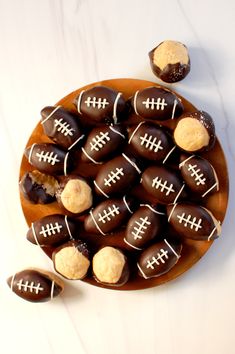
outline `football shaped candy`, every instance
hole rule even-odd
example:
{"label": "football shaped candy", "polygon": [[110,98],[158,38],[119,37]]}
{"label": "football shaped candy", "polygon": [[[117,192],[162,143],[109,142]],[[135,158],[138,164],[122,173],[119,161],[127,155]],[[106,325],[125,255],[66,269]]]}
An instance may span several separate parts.
{"label": "football shaped candy", "polygon": [[189,73],[190,69],[190,60],[187,48],[186,46],[178,41],[167,40],[162,42],[155,48],[149,53],[151,67],[153,72],[157,77],[166,82],[171,83],[177,82],[183,79]]}
{"label": "football shaped candy", "polygon": [[56,192],[56,196],[59,206],[64,210],[73,214],[78,214],[88,209],[92,206],[93,200],[93,196],[91,188],[85,179],[79,176],[75,175],[70,175],[63,178],[60,183],[59,187]]}
{"label": "football shaped candy", "polygon": [[164,120],[173,119],[180,116],[183,111],[183,106],[181,101],[174,93],[169,90],[158,87],[152,86],[154,87],[149,87],[142,90],[136,91],[135,95],[132,97],[131,102],[132,107],[135,113],[136,114],[146,119],[160,120]]}
{"label": "football shaped candy", "polygon": [[77,117],[62,107],[60,106],[52,107],[54,106],[49,106],[42,109],[41,114],[42,118],[41,123],[43,127],[44,133],[56,143],[64,148],[69,150],[78,145],[84,137],[85,136],[82,132],[78,122],[78,117]]}
{"label": "football shaped candy", "polygon": [[7,282],[12,291],[17,295],[25,300],[32,302],[45,302],[50,300],[57,296],[63,291],[64,285],[60,278],[52,273],[43,271],[38,269],[26,269],[22,271],[15,274],[7,279]]}
{"label": "football shaped candy", "polygon": [[141,205],[139,209],[135,212],[129,220],[127,226],[125,235],[124,242],[131,247],[137,250],[142,250],[145,245],[150,241],[159,236],[163,228],[165,219],[164,218],[164,213],[158,211],[151,206],[146,204],[147,205]]}
{"label": "football shaped candy", "polygon": [[90,133],[84,146],[82,149],[81,159],[86,162],[92,162],[96,164],[102,163],[106,159],[112,155],[112,154],[119,149],[120,145],[124,143],[125,136],[124,133],[125,132],[124,127],[116,125],[118,126],[103,126],[94,128]]}
{"label": "football shaped candy", "polygon": [[146,279],[159,276],[166,273],[175,266],[179,259],[182,249],[182,244],[175,240],[169,240],[165,239],[162,241],[154,244],[149,247],[142,252],[140,256],[138,261],[137,266],[139,270],[139,275]]}
{"label": "football shaped candy", "polygon": [[136,181],[138,176],[141,172],[136,164],[134,159],[129,157],[123,153],[122,155],[115,158],[104,164],[99,171],[94,182],[95,190],[98,195],[102,195],[109,199],[110,196],[124,194]]}
{"label": "football shaped candy", "polygon": [[88,271],[90,264],[89,255],[89,251],[85,242],[78,240],[74,240],[63,244],[54,250],[52,257],[53,262],[55,270],[64,277],[71,280],[76,280],[83,279],[86,275]]}
{"label": "football shaped candy", "polygon": [[189,156],[183,153],[180,158],[181,162],[179,166],[183,178],[188,187],[194,192],[202,197],[204,197],[210,194],[214,193],[219,190],[219,182],[215,171],[212,165],[205,159],[199,156],[193,155]]}
{"label": "football shaped candy", "polygon": [[90,215],[85,219],[84,224],[85,230],[90,233],[100,234],[104,235],[114,230],[122,225],[123,223],[133,211],[134,203],[132,199],[125,196],[121,199],[112,199],[106,200],[100,203],[100,204],[90,211]]}
{"label": "football shaped candy", "polygon": [[42,172],[54,175],[56,174],[59,175],[63,174],[66,175],[71,170],[73,165],[72,160],[70,157],[70,153],[63,150],[57,145],[49,143],[45,143],[39,144],[36,143],[31,146],[25,149],[25,155],[28,159],[29,163]]}
{"label": "football shaped candy", "polygon": [[96,123],[117,124],[123,117],[123,115],[125,108],[125,101],[121,92],[118,92],[108,87],[102,86],[96,86],[90,89],[81,91],[75,101],[78,113],[82,115],[81,119],[85,118],[92,121]]}
{"label": "football shaped candy", "polygon": [[34,170],[24,174],[19,183],[20,189],[26,199],[33,203],[45,204],[53,202],[56,198],[55,197],[56,191],[59,186],[58,181],[53,176],[47,175],[36,170]]}
{"label": "football shaped candy", "polygon": [[52,214],[54,215],[49,215],[42,218],[32,223],[27,233],[27,239],[34,244],[41,246],[53,246],[68,241],[77,237],[77,226],[74,220],[66,215],[56,214]]}
{"label": "football shaped candy", "polygon": [[214,146],[216,138],[215,133],[215,128],[213,120],[209,114],[203,111],[197,111],[190,113],[186,113],[180,117],[180,119],[177,123],[176,127],[173,134],[176,145],[183,150],[187,152],[193,152],[193,153],[210,150]]}
{"label": "football shaped candy", "polygon": [[140,156],[149,160],[160,161],[164,160],[173,148],[173,144],[172,140],[167,132],[163,128],[152,123],[146,122],[142,122],[137,125],[135,125],[130,128],[128,133],[129,137],[128,143],[137,151]]}
{"label": "football shaped candy", "polygon": [[221,228],[220,223],[213,215],[210,211],[203,207],[194,204],[180,203],[179,204],[171,205],[167,206],[167,210],[168,220],[171,225],[175,230],[181,237],[196,240],[202,240],[200,241],[208,240],[208,241],[216,239],[221,233]]}
{"label": "football shaped candy", "polygon": [[107,246],[102,248],[94,255],[92,263],[94,277],[97,282],[107,285],[112,286],[122,286],[128,281],[130,272],[126,257],[121,250],[110,246]]}
{"label": "football shaped candy", "polygon": [[176,203],[176,201],[185,197],[184,187],[185,185],[181,179],[175,171],[169,168],[160,166],[151,166],[146,169],[142,175],[142,184],[145,190],[151,195],[156,198],[158,202],[163,204]]}

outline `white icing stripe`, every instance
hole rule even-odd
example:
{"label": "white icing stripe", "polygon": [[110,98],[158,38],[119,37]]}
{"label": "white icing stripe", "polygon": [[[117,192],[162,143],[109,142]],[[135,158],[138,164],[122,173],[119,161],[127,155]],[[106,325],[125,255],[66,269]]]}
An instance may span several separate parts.
{"label": "white icing stripe", "polygon": [[185,186],[185,184],[183,184],[180,190],[174,200],[173,204],[175,204],[177,201]]}
{"label": "white icing stripe", "polygon": [[175,99],[174,102],[172,113],[171,119],[174,119],[175,111],[178,101],[177,103],[177,99]]}
{"label": "white icing stripe", "polygon": [[52,282],[50,296],[50,298],[53,299],[54,291],[55,282],[53,280]]}
{"label": "white icing stripe", "polygon": [[142,250],[142,248],[137,248],[139,247],[134,246],[127,241],[125,237],[124,239],[124,242],[130,246],[131,247],[137,250]]}
{"label": "white icing stripe", "polygon": [[84,133],[83,135],[82,135],[70,146],[69,146],[68,150],[72,149],[79,141],[85,137]]}
{"label": "white icing stripe", "polygon": [[165,213],[161,212],[158,211],[153,208],[153,207],[148,204],[140,204],[140,207],[144,206],[147,207],[152,211],[157,214],[163,215],[167,215]]}
{"label": "white icing stripe", "polygon": [[162,163],[164,164],[167,160],[173,151],[175,150],[176,146],[174,146],[169,152],[164,159]]}
{"label": "white icing stripe", "polygon": [[145,279],[149,279],[148,278],[143,271],[138,262],[137,265],[137,266],[139,270]]}
{"label": "white icing stripe", "polygon": [[217,229],[217,226],[215,226],[211,233],[208,237],[208,240],[209,242],[214,233]]}
{"label": "white icing stripe", "polygon": [[168,218],[168,222],[169,222],[171,218],[175,208],[177,206],[177,202],[176,205],[175,203],[172,209]]}
{"label": "white icing stripe", "polygon": [[123,153],[122,152],[122,156],[134,167],[139,174],[141,174],[141,171],[138,167],[128,156]]}
{"label": "white icing stripe", "polygon": [[67,162],[69,154],[69,152],[67,152],[64,159],[64,175],[67,176]]}
{"label": "white icing stripe", "polygon": [[86,90],[82,90],[79,95],[78,97],[77,106],[77,110],[79,114],[82,114],[80,109],[82,96],[85,91]]}
{"label": "white icing stripe", "polygon": [[61,105],[57,106],[56,106],[52,112],[42,121],[41,122],[42,125],[53,116],[56,111],[60,108],[61,108]]}
{"label": "white icing stripe", "polygon": [[123,196],[123,200],[128,211],[132,214],[133,214],[133,212],[130,208],[126,200],[126,196]]}
{"label": "white icing stripe", "polygon": [[31,227],[34,238],[37,245],[41,247],[41,246],[38,241],[36,234],[35,228],[34,227],[34,223],[31,223]]}
{"label": "white icing stripe", "polygon": [[213,189],[217,186],[217,182],[203,194],[202,197],[203,198]]}
{"label": "white icing stripe", "polygon": [[134,106],[134,110],[137,115],[139,115],[137,109],[137,96],[139,92],[140,91],[136,91],[135,95],[134,96],[133,104]]}
{"label": "white icing stripe", "polygon": [[71,240],[73,240],[74,239],[72,235],[71,230],[70,230],[67,218],[69,216],[65,215],[65,220],[64,218],[66,226]]}
{"label": "white icing stripe", "polygon": [[35,147],[36,143],[35,143],[31,146],[30,150],[28,160],[30,164],[32,164],[31,159],[34,147]]}
{"label": "white icing stripe", "polygon": [[13,287],[16,274],[16,272],[12,277],[11,282],[11,284],[10,287],[13,292]]}
{"label": "white icing stripe", "polygon": [[109,126],[110,131],[111,130],[122,137],[125,138],[125,135],[121,133],[115,129],[114,128],[113,126]]}
{"label": "white icing stripe", "polygon": [[88,159],[90,159],[93,163],[98,164],[102,164],[102,162],[98,162],[91,157],[86,151],[83,147],[82,150],[82,152],[86,155]]}
{"label": "white icing stripe", "polygon": [[117,124],[117,108],[118,100],[119,100],[121,95],[123,94],[119,92],[116,97],[115,100],[113,108],[113,119],[115,124]]}
{"label": "white icing stripe", "polygon": [[95,219],[93,213],[91,209],[90,214],[95,225],[98,230],[102,235],[106,235],[101,229]]}
{"label": "white icing stripe", "polygon": [[107,198],[109,198],[109,196],[100,188],[96,182],[95,180],[94,183],[94,184],[97,189]]}
{"label": "white icing stripe", "polygon": [[165,238],[164,241],[166,244],[168,246],[178,259],[180,258],[180,254],[179,256],[174,249]]}
{"label": "white icing stripe", "polygon": [[139,124],[135,129],[131,135],[128,141],[128,143],[129,145],[131,141],[137,131],[141,125],[145,123],[146,122],[140,122]]}
{"label": "white icing stripe", "polygon": [[180,168],[188,161],[194,157],[196,156],[194,155],[192,155],[190,156],[183,161],[179,164],[179,168]]}

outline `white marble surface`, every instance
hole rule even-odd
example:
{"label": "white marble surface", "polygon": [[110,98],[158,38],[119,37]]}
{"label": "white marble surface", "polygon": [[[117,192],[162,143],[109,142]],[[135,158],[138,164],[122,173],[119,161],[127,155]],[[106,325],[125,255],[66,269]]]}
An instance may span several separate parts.
{"label": "white marble surface", "polygon": [[12,273],[29,265],[51,269],[50,261],[36,248],[25,241],[26,224],[21,210],[18,192],[18,173],[24,145],[39,118],[39,111],[44,105],[53,104],[66,94],[87,83],[109,78],[126,77],[155,80],[149,66],[147,52],[163,39],[175,39],[186,43],[190,49],[192,68],[190,75],[181,83],[173,86],[176,90],[190,100],[198,107],[211,113],[215,120],[217,131],[227,157],[231,182],[234,181],[235,132],[234,102],[235,86],[235,55],[234,34],[235,2],[231,0],[168,1],[164,0],[60,0],[0,0],[0,141],[1,145],[0,204],[1,241],[0,266],[0,297],[1,353],[48,354],[111,354],[189,354],[209,354],[234,353],[235,298],[235,258],[234,187],[231,183],[229,208],[223,228],[223,235],[198,264],[183,276],[169,284],[149,290],[132,292],[124,292],[104,290],[81,283],[68,283],[64,295],[50,303],[42,304],[33,304],[23,301],[10,292],[4,279]]}

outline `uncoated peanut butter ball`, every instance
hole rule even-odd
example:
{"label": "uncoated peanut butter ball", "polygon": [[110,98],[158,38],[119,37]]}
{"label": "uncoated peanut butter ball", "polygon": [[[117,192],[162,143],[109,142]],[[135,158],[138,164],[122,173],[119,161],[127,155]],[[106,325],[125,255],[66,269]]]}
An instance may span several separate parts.
{"label": "uncoated peanut butter ball", "polygon": [[176,41],[171,40],[167,40],[162,42],[149,53],[151,67],[154,74],[163,81],[170,83],[172,83],[180,81],[186,77],[190,70],[190,60],[187,47],[183,43]]}

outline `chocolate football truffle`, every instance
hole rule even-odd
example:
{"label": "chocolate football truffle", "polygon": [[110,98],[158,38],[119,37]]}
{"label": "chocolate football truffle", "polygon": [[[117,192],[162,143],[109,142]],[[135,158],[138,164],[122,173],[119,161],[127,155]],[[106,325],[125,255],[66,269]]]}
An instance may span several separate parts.
{"label": "chocolate football truffle", "polygon": [[60,106],[52,107],[54,106],[48,106],[43,108],[41,112],[42,120],[41,118],[41,123],[43,127],[44,133],[56,143],[64,148],[69,150],[75,147],[77,147],[84,137],[85,136],[81,130],[77,117],[62,107]]}
{"label": "chocolate football truffle", "polygon": [[185,185],[183,181],[177,173],[172,169],[168,167],[158,166],[151,166],[146,169],[142,175],[142,180],[141,182],[144,188],[151,196],[155,197],[158,202],[163,204],[176,203],[177,200],[184,199],[186,195],[184,190]]}
{"label": "chocolate football truffle", "polygon": [[56,214],[48,215],[44,217],[33,222],[27,233],[27,239],[34,244],[41,246],[41,247],[46,246],[54,246],[68,241],[73,239],[77,237],[78,233],[78,228],[75,221],[71,218],[66,215]]}
{"label": "chocolate football truffle", "polygon": [[98,173],[94,182],[95,190],[98,195],[104,196],[108,198],[115,195],[119,196],[125,194],[128,189],[136,182],[141,172],[136,163],[136,161],[134,158],[130,157],[123,153],[123,154],[109,161],[102,166]]}
{"label": "chocolate football truffle", "polygon": [[207,151],[213,148],[216,139],[215,134],[215,128],[213,120],[209,114],[203,111],[196,111],[191,113],[186,113],[180,117],[173,134],[174,139],[177,146],[184,151],[194,153],[203,151]]}
{"label": "chocolate football truffle", "polygon": [[183,112],[184,107],[180,99],[171,91],[167,89],[156,86],[151,86],[153,87],[148,87],[141,90],[136,91],[134,95],[131,100],[131,104],[132,108],[135,113],[143,118],[163,121],[164,120],[173,119],[180,116]]}
{"label": "chocolate football truffle", "polygon": [[88,209],[92,206],[93,200],[92,190],[91,188],[85,179],[79,176],[75,175],[71,175],[66,177],[62,180],[56,193],[56,197],[59,204],[62,208],[69,212],[73,214],[78,214]]}
{"label": "chocolate football truffle", "polygon": [[183,238],[187,238],[195,240],[204,241],[208,240],[208,241],[216,239],[221,234],[221,228],[220,223],[214,216],[210,211],[203,207],[195,204],[190,203],[180,203],[173,205],[168,205],[167,208],[168,221],[178,234]]}
{"label": "chocolate football truffle", "polygon": [[124,116],[125,105],[125,101],[121,92],[117,92],[111,88],[103,86],[95,86],[90,89],[81,91],[75,101],[78,113],[81,114],[81,119],[89,120],[94,123],[117,124]]}
{"label": "chocolate football truffle", "polygon": [[129,198],[125,196],[121,199],[109,199],[102,202],[89,212],[91,214],[87,216],[84,222],[84,227],[87,232],[92,233],[105,235],[113,231],[121,226],[129,216],[133,213],[134,203],[133,198]]}
{"label": "chocolate football truffle", "polygon": [[36,170],[25,173],[21,179],[19,185],[21,191],[26,199],[33,203],[38,204],[47,204],[52,202],[56,199],[55,196],[57,189],[59,186],[57,179],[52,176],[42,173],[39,171]]}
{"label": "chocolate football truffle", "polygon": [[137,268],[138,266],[140,276],[146,279],[159,276],[166,273],[175,266],[179,259],[182,249],[182,244],[178,241],[165,239],[162,241],[154,244],[149,247],[142,252],[137,263]]}
{"label": "chocolate football truffle", "polygon": [[172,83],[180,81],[186,77],[190,70],[190,60],[187,47],[180,42],[171,40],[167,40],[162,42],[149,53],[150,62],[153,73],[164,82]]}
{"label": "chocolate football truffle", "polygon": [[64,285],[61,279],[54,274],[50,272],[31,268],[33,269],[26,269],[15,274],[7,279],[7,283],[13,292],[17,295],[25,300],[32,302],[45,302],[50,300],[59,295],[64,289]]}
{"label": "chocolate football truffle", "polygon": [[193,155],[181,154],[180,159],[180,163],[179,167],[183,178],[188,187],[197,195],[201,196],[203,198],[219,190],[219,183],[217,175],[213,167],[209,162],[209,161],[199,156]]}
{"label": "chocolate football truffle", "polygon": [[53,262],[55,271],[62,275],[64,277],[71,280],[76,280],[83,279],[87,274],[90,264],[89,256],[89,252],[86,243],[82,241],[78,240],[74,240],[66,243],[55,249],[52,255]]}
{"label": "chocolate football truffle", "polygon": [[126,229],[124,241],[128,246],[137,250],[143,250],[144,246],[154,239],[158,237],[163,229],[165,222],[165,214],[159,211],[155,208],[147,204],[143,204],[132,216],[129,220]]}
{"label": "chocolate football truffle", "polygon": [[141,122],[137,125],[135,125],[130,128],[128,134],[129,138],[128,142],[136,151],[140,156],[149,160],[157,161],[161,161],[165,159],[172,149],[174,145],[171,138],[165,129],[153,123],[147,122]]}
{"label": "chocolate football truffle", "polygon": [[61,174],[67,175],[70,170],[71,170],[73,166],[73,162],[70,153],[63,150],[58,145],[49,143],[45,143],[39,144],[36,143],[26,148],[24,153],[30,164],[32,165],[40,171],[46,173],[54,175],[63,175]]}
{"label": "chocolate football truffle", "polygon": [[87,162],[92,162],[96,164],[99,164],[111,157],[114,152],[119,150],[119,148],[125,141],[125,128],[120,125],[113,126],[103,126],[93,128],[88,136],[85,144],[82,149],[82,153],[81,157],[82,161]]}
{"label": "chocolate football truffle", "polygon": [[128,281],[129,277],[129,269],[126,256],[124,255],[122,251],[113,247],[107,246],[102,248],[94,255],[92,263],[93,271],[94,276],[97,282],[107,285],[112,286],[122,286]]}

